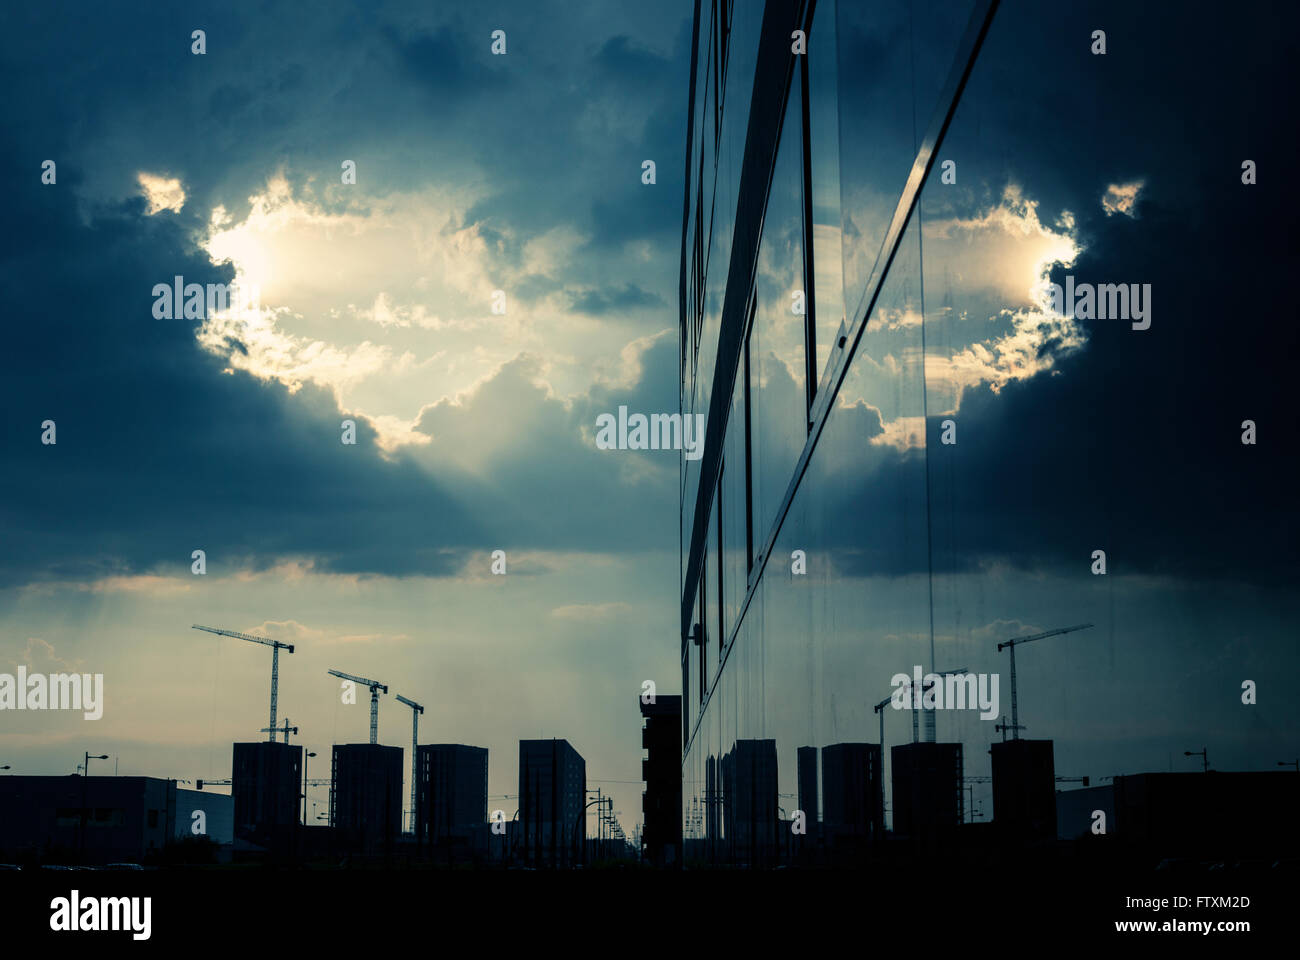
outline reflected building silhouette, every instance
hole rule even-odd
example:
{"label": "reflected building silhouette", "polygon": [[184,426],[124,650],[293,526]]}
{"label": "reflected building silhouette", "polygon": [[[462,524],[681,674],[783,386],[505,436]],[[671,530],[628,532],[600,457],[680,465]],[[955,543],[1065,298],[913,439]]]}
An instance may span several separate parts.
{"label": "reflected building silhouette", "polygon": [[821,750],[825,841],[829,856],[836,862],[854,862],[882,844],[884,839],[884,813],[881,803],[881,750],[877,743],[841,743],[827,746]]}
{"label": "reflected building silhouette", "polygon": [[722,802],[729,859],[733,862],[761,866],[773,863],[780,847],[776,740],[769,739],[758,740],[738,740],[721,761],[722,787]]}
{"label": "reflected building silhouette", "polygon": [[1005,839],[1028,840],[1053,840],[1057,834],[1056,811],[1056,794],[1053,741],[1014,739],[991,744],[993,804],[994,823],[999,836]]}
{"label": "reflected building silhouette", "polygon": [[797,809],[804,813],[806,832],[796,848],[801,859],[808,860],[819,850],[822,842],[822,829],[819,790],[819,768],[817,747],[801,746],[796,749],[797,779]]}
{"label": "reflected building silhouette", "polygon": [[[985,746],[1003,701],[907,716],[878,704],[894,678],[976,650],[978,677],[999,677],[982,634],[1012,625],[1095,622],[1115,636],[1120,578],[1183,563],[1189,514],[1219,530],[1221,548],[1189,564],[1217,577],[1243,526],[1174,497],[1158,511],[1129,494],[1126,458],[1113,443],[1129,427],[1134,402],[1110,388],[1121,369],[1152,422],[1181,418],[1179,392],[1144,377],[1134,358],[1157,342],[1139,326],[1057,309],[1047,292],[1076,270],[1121,293],[1109,277],[1170,222],[1138,215],[1156,187],[1127,181],[1105,136],[1061,152],[1080,116],[1161,116],[1179,81],[1165,70],[1156,86],[1117,83],[1125,63],[1096,84],[1051,83],[1056,110],[1042,112],[1042,87],[1009,82],[1028,42],[1060,27],[1060,11],[1040,5],[931,0],[698,2],[692,32],[679,280],[679,412],[706,422],[703,455],[680,459],[680,665],[682,673],[682,815],[687,860],[718,864],[772,862],[768,848],[848,857],[961,831],[965,766],[975,784],[993,780],[993,824],[963,832],[982,843],[999,834],[1049,842],[1057,835],[1053,761],[1081,765],[1099,706],[1115,694],[1096,664],[1064,666],[1069,646],[1043,652],[1042,675],[1016,692],[1047,739]],[[1138,457],[1147,489],[1186,490],[1178,458],[1188,445],[1174,432]],[[1186,584],[1131,581],[1133,604],[1183,611]],[[1231,488],[1251,503],[1256,475],[1199,470],[1201,497]],[[1260,622],[1238,592],[1220,592],[1214,614],[1234,623]],[[1123,541],[1126,569],[1086,571],[1089,550]],[[782,800],[806,813],[808,836],[779,838]],[[1194,306],[1175,269],[1150,256],[1172,297]],[[1190,692],[1163,684],[1160,695],[1195,718],[1201,706]],[[1198,247],[1234,229],[1222,217]],[[1145,21],[1117,7],[1129,30]],[[1218,433],[1235,450],[1235,425]],[[1092,59],[1082,41],[1070,55]],[[792,51],[795,30],[809,42]]]}
{"label": "reflected building silhouette", "polygon": [[[923,579],[893,574],[927,569],[924,367],[920,322],[918,252],[906,244],[895,210],[924,180],[907,176],[919,149],[910,116],[926,117],[944,100],[939,79],[974,55],[963,21],[979,3],[911,32],[908,5],[766,0],[762,3],[698,4],[693,29],[685,203],[680,264],[681,414],[706,420],[703,456],[679,460],[681,499],[682,814],[685,857],[703,863],[767,865],[841,845],[850,859],[884,840],[883,753],[865,742],[877,724],[864,691],[885,687],[899,665],[929,662],[930,603]],[[960,822],[960,752],[931,744],[902,780],[906,826]],[[803,51],[791,51],[792,31],[818,38]],[[873,302],[885,320],[867,332],[866,313]],[[856,65],[866,58],[880,68],[867,82]],[[806,835],[790,830],[795,810],[804,811]],[[923,791],[938,783],[945,799],[926,804]],[[895,102],[905,104],[906,129],[897,120]],[[780,771],[777,742],[791,751]],[[881,654],[883,638],[903,639]]]}
{"label": "reflected building silhouette", "polygon": [[896,835],[929,840],[954,830],[963,823],[963,748],[961,743],[936,743],[919,742],[891,747],[893,801],[893,828]]}

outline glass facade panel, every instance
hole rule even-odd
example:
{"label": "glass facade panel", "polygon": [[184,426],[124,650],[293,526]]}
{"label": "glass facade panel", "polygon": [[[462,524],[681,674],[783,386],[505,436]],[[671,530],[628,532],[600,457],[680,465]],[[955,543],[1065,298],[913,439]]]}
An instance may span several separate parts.
{"label": "glass facade panel", "polygon": [[815,337],[813,387],[817,386],[844,316],[839,163],[839,115],[837,99],[836,1],[817,3],[813,28],[809,34],[809,50],[802,67],[807,76],[809,166],[806,187],[809,191],[812,229],[811,257],[815,308],[813,312]]}
{"label": "glass facade panel", "polygon": [[[743,364],[733,395],[729,429],[727,433],[721,482],[722,498],[722,600],[724,608],[722,643],[727,642],[739,616],[739,610],[745,596],[748,579],[747,544],[747,465],[744,424],[745,412],[744,374]],[[724,649],[720,642],[717,652],[720,657]]]}
{"label": "glass facade panel", "polygon": [[[1121,780],[1123,770],[1196,770],[1179,762],[1212,722],[1236,769],[1268,769],[1300,724],[1296,703],[1248,708],[1272,726],[1251,726],[1230,675],[1298,667],[1285,571],[1296,572],[1294,457],[1246,441],[1243,409],[1278,409],[1295,328],[1276,334],[1287,346],[1215,330],[1212,314],[1269,316],[1266,277],[1286,275],[1293,253],[1268,230],[1255,198],[1205,120],[1242,140],[1276,130],[1277,99],[1258,107],[1241,62],[1190,66],[1178,47],[1195,44],[1194,31],[1127,5],[1106,6],[1112,35],[1148,37],[1163,69],[1156,75],[1137,58],[1106,60],[1089,52],[1090,13],[1028,3],[1001,3],[977,56],[968,22],[976,2],[818,3],[806,60],[758,63],[756,30],[734,32],[726,85],[730,99],[740,71],[789,69],[790,85],[768,192],[738,199],[742,213],[764,212],[753,277],[710,277],[711,290],[753,303],[725,436],[706,438],[722,452],[721,497],[703,544],[710,625],[712,696],[689,723],[683,790],[688,863],[860,863],[891,845],[985,835],[964,826],[993,819],[1002,836],[1076,840],[1079,823],[1057,821],[1059,779]],[[904,193],[908,174],[965,67],[971,74],[918,193]],[[726,212],[716,214],[730,245],[746,122],[731,126],[726,100],[718,156],[735,156]],[[1276,79],[1287,59],[1268,31],[1234,22],[1234,49],[1266,49],[1258,69]],[[1028,82],[1024,52],[1056,43],[1062,66]],[[808,411],[808,352],[827,400]],[[998,643],[1035,641],[1016,662],[1014,720],[1010,654]],[[909,221],[886,247],[892,217],[916,199]],[[792,307],[811,275],[812,318]],[[1200,145],[1194,156],[1169,147],[1183,135]],[[1008,785],[995,818],[996,777]]]}
{"label": "glass facade panel", "polygon": [[720,591],[722,587],[720,575],[722,570],[719,543],[719,526],[718,522],[720,502],[716,495],[709,522],[704,578],[705,586],[704,633],[705,641],[701,650],[701,663],[704,687],[706,694],[718,668],[718,652],[722,645],[721,628],[722,609]]}
{"label": "glass facade panel", "polygon": [[838,79],[839,92],[840,178],[842,217],[844,303],[851,319],[858,319],[865,309],[866,285],[922,140],[938,102],[974,3],[949,0],[882,0],[870,3],[841,2],[837,9]]}

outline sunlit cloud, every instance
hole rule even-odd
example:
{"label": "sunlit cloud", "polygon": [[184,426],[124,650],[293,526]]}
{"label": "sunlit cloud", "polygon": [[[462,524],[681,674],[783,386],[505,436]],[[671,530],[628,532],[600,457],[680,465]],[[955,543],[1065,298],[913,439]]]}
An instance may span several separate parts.
{"label": "sunlit cloud", "polygon": [[[1002,317],[1011,323],[1011,332],[989,340],[974,343],[945,357],[929,356],[926,363],[927,385],[939,384],[946,386],[953,401],[959,401],[961,389],[986,382],[995,394],[1010,382],[1028,379],[1053,368],[1058,359],[1082,347],[1087,339],[1082,327],[1072,319],[1051,313],[1033,310],[1003,311]],[[948,409],[957,409],[954,402]]]}
{"label": "sunlit cloud", "polygon": [[[264,308],[260,310],[219,313],[207,319],[199,330],[199,342],[214,354],[226,358],[230,369],[245,371],[261,379],[281,381],[293,394],[309,381],[334,390],[342,403],[344,392],[366,378],[385,372],[399,371],[416,360],[412,354],[395,355],[393,349],[366,340],[352,347],[340,347],[323,340],[286,334],[277,325],[277,317],[282,311]],[[231,342],[241,343],[241,349],[230,350]]]}
{"label": "sunlit cloud", "polygon": [[1138,196],[1144,185],[1143,179],[1124,184],[1112,184],[1108,186],[1101,200],[1101,204],[1108,217],[1120,213],[1133,218],[1135,214],[1135,209]]}
{"label": "sunlit cloud", "polygon": [[[270,177],[239,219],[220,206],[212,211],[205,247],[214,262],[231,262],[239,288],[258,291],[254,309],[230,310],[205,320],[198,341],[235,370],[282,383],[295,392],[308,382],[331,389],[343,409],[368,418],[379,433],[379,447],[389,454],[403,446],[428,444],[429,437],[411,428],[428,405],[469,393],[513,359],[528,354],[545,374],[562,380],[568,393],[581,393],[596,383],[635,383],[641,374],[637,356],[651,341],[636,331],[572,312],[573,295],[593,288],[575,275],[572,266],[589,237],[567,224],[524,238],[511,225],[469,215],[480,189],[429,188],[376,198],[332,185],[320,191],[311,179],[299,184],[282,171]],[[505,313],[494,313],[491,300],[498,289],[505,293]]]}
{"label": "sunlit cloud", "polygon": [[879,331],[898,330],[920,326],[923,320],[922,314],[914,306],[909,306],[899,309],[880,308],[873,319],[873,329]]}
{"label": "sunlit cloud", "polygon": [[154,215],[164,210],[180,213],[186,200],[186,195],[179,178],[166,178],[139,171],[137,180],[149,205],[146,214]]}
{"label": "sunlit cloud", "polygon": [[1055,264],[1072,265],[1082,249],[1074,233],[1074,217],[1066,210],[1053,225],[1040,221],[1037,201],[1026,197],[1020,185],[1008,184],[999,201],[974,217],[935,219],[924,224],[926,275],[947,277],[953,288],[953,297],[958,300],[982,288],[991,288],[1003,298],[1005,307],[1013,308],[1038,302],[1038,291],[1045,284],[1047,272]]}
{"label": "sunlit cloud", "polygon": [[621,602],[612,602],[599,604],[575,604],[562,606],[552,609],[551,614],[554,618],[577,622],[605,622],[626,617],[631,612],[632,608],[629,604]]}
{"label": "sunlit cloud", "polygon": [[874,445],[891,447],[900,452],[910,449],[920,449],[925,447],[925,418],[920,416],[903,416],[888,420],[882,420],[883,432],[871,438],[869,442]]}

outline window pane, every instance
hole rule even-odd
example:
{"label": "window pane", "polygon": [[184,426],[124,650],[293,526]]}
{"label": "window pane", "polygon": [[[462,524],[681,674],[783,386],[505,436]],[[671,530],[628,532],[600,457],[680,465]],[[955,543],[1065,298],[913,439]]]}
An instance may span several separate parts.
{"label": "window pane", "polygon": [[844,304],[855,320],[865,308],[865,287],[919,147],[936,107],[973,4],[965,0],[876,0],[870,3],[838,3],[837,22],[841,199],[842,211]]}
{"label": "window pane", "polygon": [[750,339],[752,418],[752,451],[755,474],[754,504],[756,552],[763,546],[792,475],[793,468],[807,436],[804,354],[805,316],[801,310],[804,284],[802,151],[800,86],[797,71],[787,107],[759,249],[755,283],[756,308]]}
{"label": "window pane", "polygon": [[812,256],[815,298],[815,368],[818,381],[823,373],[844,314],[839,165],[839,115],[837,101],[836,0],[823,0],[817,4],[806,59],[809,77],[810,173],[812,193],[813,235]]}

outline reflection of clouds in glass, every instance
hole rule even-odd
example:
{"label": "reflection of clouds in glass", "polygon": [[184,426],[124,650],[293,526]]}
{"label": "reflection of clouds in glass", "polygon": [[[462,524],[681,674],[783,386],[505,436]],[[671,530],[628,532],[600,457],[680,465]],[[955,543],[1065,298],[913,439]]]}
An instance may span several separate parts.
{"label": "reflection of clouds in glass", "polygon": [[[943,306],[927,316],[926,380],[930,414],[957,412],[963,389],[987,382],[995,394],[1009,382],[1027,379],[1052,368],[1060,357],[1081,347],[1088,340],[1082,326],[1051,309],[1048,297],[1050,271],[1054,265],[1072,266],[1082,249],[1075,232],[1075,218],[1067,209],[1052,226],[1039,219],[1039,201],[1029,198],[1018,184],[1007,184],[998,202],[970,215],[931,220],[923,227],[927,272],[933,278],[942,277]],[[992,336],[965,334],[971,322],[997,324]]]}
{"label": "reflection of clouds in glass", "polygon": [[863,402],[882,412],[883,432],[870,442],[901,451],[924,446],[924,419],[908,400],[921,368],[920,334],[923,323],[926,337],[924,372],[929,415],[956,414],[963,390],[986,382],[995,394],[1010,382],[1028,379],[1053,368],[1058,360],[1087,343],[1086,331],[1075,321],[1051,309],[1048,295],[1050,270],[1057,264],[1071,267],[1083,248],[1076,235],[1074,215],[1064,210],[1053,225],[1041,221],[1038,203],[1015,184],[1009,184],[995,204],[970,203],[971,209],[923,222],[927,302],[924,312],[916,289],[904,282],[889,303],[881,302],[868,323],[861,350],[867,354],[853,368],[842,387],[842,405]]}
{"label": "reflection of clouds in glass", "polygon": [[805,316],[793,312],[793,292],[804,292],[802,238],[802,222],[796,211],[778,223],[765,223],[763,242],[760,248],[758,290],[763,352],[772,354],[782,362],[796,382],[802,386],[804,379],[804,350]]}
{"label": "reflection of clouds in glass", "polygon": [[1018,184],[1008,184],[998,203],[968,218],[954,217],[927,221],[923,227],[927,275],[946,276],[954,287],[954,294],[969,297],[972,290],[992,288],[1014,305],[1037,302],[1039,290],[1045,287],[1047,270],[1055,263],[1071,266],[1082,249],[1074,233],[1074,217],[1066,210],[1053,227],[1042,223],[1038,215],[1038,201],[1026,198]]}
{"label": "reflection of clouds in glass", "polygon": [[909,327],[919,327],[923,320],[922,314],[915,308],[909,306],[904,308],[895,310],[885,309],[877,311],[877,316],[875,320],[879,330],[897,330]]}
{"label": "reflection of clouds in glass", "polygon": [[932,392],[931,412],[956,412],[963,388],[988,382],[992,392],[997,393],[1008,383],[1029,378],[1053,368],[1057,359],[1077,350],[1087,342],[1086,334],[1076,321],[1055,314],[1033,310],[1003,311],[1002,316],[1011,323],[1011,331],[996,338],[971,344],[947,357],[927,356],[926,371],[927,386]]}
{"label": "reflection of clouds in glass", "polygon": [[925,447],[925,418],[920,416],[904,416],[888,421],[882,421],[883,432],[869,440],[874,445],[891,447],[901,452],[910,449],[920,449]]}
{"label": "reflection of clouds in glass", "polygon": [[848,183],[843,186],[844,194],[841,234],[844,311],[852,318],[858,318],[866,308],[867,283],[883,249],[882,243],[897,209],[898,194],[878,191],[870,185]]}

